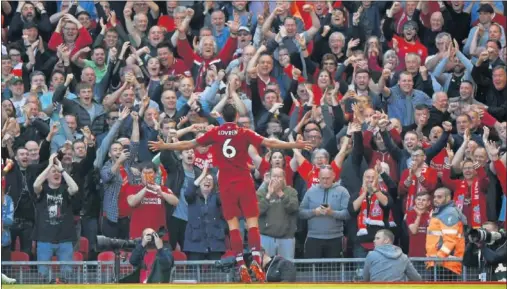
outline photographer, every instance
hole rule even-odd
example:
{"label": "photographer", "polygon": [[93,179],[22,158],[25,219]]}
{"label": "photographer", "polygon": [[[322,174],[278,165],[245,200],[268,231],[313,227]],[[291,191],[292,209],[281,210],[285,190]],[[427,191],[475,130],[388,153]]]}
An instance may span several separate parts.
{"label": "photographer", "polygon": [[269,256],[263,248],[261,248],[261,254],[262,266],[265,273],[266,271],[266,282],[296,282],[296,268],[294,264],[290,261],[280,256]]}
{"label": "photographer", "polygon": [[129,276],[121,281],[123,283],[168,283],[170,278],[170,274],[174,261],[170,247],[164,247],[162,239],[159,236],[152,228],[146,228],[143,232],[141,241],[133,251],[129,261],[135,268],[134,272]]}
{"label": "photographer", "polygon": [[505,267],[507,265],[505,261],[507,257],[507,237],[504,231],[499,232],[497,224],[493,222],[485,222],[481,229],[471,230],[468,237],[470,242],[466,248],[463,259],[463,266],[480,268],[481,272],[479,278],[483,281],[498,281],[505,280],[506,276]]}

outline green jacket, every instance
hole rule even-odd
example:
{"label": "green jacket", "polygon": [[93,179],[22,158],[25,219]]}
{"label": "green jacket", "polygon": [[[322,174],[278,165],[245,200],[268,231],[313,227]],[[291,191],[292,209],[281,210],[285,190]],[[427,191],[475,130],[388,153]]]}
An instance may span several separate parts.
{"label": "green jacket", "polygon": [[259,218],[259,224],[260,234],[281,239],[294,237],[297,227],[297,223],[299,204],[297,191],[293,188],[288,186],[283,189],[284,195],[280,198],[275,194],[270,196],[270,200],[266,199],[267,192],[267,188],[261,187],[257,192],[257,197],[259,204],[260,215]]}

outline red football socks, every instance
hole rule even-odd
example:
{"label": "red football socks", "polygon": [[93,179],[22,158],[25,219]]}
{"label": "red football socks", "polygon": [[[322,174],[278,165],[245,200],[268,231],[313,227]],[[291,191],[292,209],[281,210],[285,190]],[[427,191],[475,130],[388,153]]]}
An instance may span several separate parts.
{"label": "red football socks", "polygon": [[248,239],[249,247],[252,252],[252,256],[254,261],[256,261],[259,265],[263,264],[261,262],[260,249],[261,251],[261,242],[259,229],[257,227],[253,227],[249,229],[248,230]]}
{"label": "red football socks", "polygon": [[238,266],[244,265],[245,263],[243,259],[243,244],[239,230],[235,229],[236,230],[230,230],[229,234],[230,236],[231,245],[231,249],[236,255],[236,261]]}

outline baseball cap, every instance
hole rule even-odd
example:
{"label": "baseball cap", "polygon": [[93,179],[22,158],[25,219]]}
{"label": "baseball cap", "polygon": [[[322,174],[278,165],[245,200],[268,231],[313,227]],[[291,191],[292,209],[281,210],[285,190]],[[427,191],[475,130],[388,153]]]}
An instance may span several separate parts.
{"label": "baseball cap", "polygon": [[405,23],[404,22],[403,29],[412,28],[414,28],[417,32],[418,30],[418,26],[417,22],[414,21],[414,20],[410,20]]}
{"label": "baseball cap", "polygon": [[482,4],[477,11],[478,12],[494,13],[494,9],[493,8],[490,4]]}
{"label": "baseball cap", "polygon": [[34,28],[38,29],[38,28],[37,24],[33,21],[27,21],[29,22],[25,22],[23,26],[23,29],[29,29]]}
{"label": "baseball cap", "polygon": [[238,30],[238,32],[241,31],[247,31],[249,34],[251,32],[249,28],[245,26],[240,26]]}
{"label": "baseball cap", "polygon": [[14,76],[10,79],[9,84],[12,85],[16,84],[20,82],[23,83],[23,79],[22,78],[17,76]]}

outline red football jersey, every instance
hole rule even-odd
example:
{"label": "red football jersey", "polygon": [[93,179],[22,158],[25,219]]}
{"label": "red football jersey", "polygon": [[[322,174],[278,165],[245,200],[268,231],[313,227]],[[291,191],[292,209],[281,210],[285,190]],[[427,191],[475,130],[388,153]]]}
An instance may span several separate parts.
{"label": "red football jersey", "polygon": [[[147,191],[142,201],[137,207],[133,208],[130,223],[130,238],[133,239],[142,237],[142,233],[145,228],[151,228],[157,232],[161,226],[167,228],[165,209],[165,201],[162,197],[155,193],[150,191]],[[128,196],[137,194],[144,187],[141,185],[129,185],[126,190],[126,195]],[[163,186],[161,187],[164,193],[171,193],[167,187]],[[167,235],[162,238],[164,240],[169,240]]]}
{"label": "red football jersey", "polygon": [[235,123],[228,122],[207,132],[196,140],[199,145],[204,146],[213,145],[210,149],[212,153],[214,166],[219,169],[219,182],[229,183],[243,180],[246,178],[251,178],[251,174],[247,164],[250,159],[248,152],[248,148],[251,144],[256,147],[260,146],[264,138],[251,130],[238,127]]}

